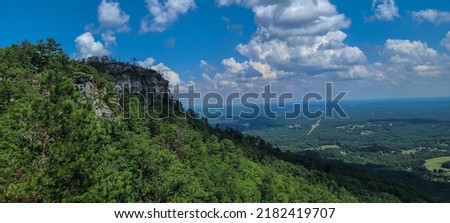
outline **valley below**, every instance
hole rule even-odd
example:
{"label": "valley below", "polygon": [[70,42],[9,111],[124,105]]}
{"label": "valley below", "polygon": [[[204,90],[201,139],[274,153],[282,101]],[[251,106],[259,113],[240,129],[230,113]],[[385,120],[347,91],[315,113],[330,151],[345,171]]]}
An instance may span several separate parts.
{"label": "valley below", "polygon": [[[434,197],[446,200],[450,199],[450,169],[443,166],[450,158],[450,98],[438,98],[436,99],[399,99],[363,101],[347,101],[342,104],[350,117],[346,119],[321,119],[320,126],[315,125],[320,120],[298,119],[293,120],[279,119],[266,119],[262,117],[255,120],[246,120],[237,118],[233,121],[228,120],[224,126],[242,131],[246,134],[260,137],[282,150],[305,157],[344,163],[372,173],[385,179],[411,186]],[[220,123],[220,119],[215,121]],[[281,109],[278,113],[282,113]]]}

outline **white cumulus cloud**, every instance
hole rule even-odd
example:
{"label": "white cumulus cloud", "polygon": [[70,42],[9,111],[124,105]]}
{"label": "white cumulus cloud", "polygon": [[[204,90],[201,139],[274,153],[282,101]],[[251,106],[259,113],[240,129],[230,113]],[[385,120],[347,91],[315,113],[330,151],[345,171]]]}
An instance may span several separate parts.
{"label": "white cumulus cloud", "polygon": [[128,24],[130,17],[128,14],[123,11],[120,7],[120,3],[118,2],[109,2],[106,0],[102,0],[101,4],[99,5],[97,11],[98,15],[98,20],[100,24],[102,27],[111,28],[115,28],[119,31],[127,31],[128,29]]}
{"label": "white cumulus cloud", "polygon": [[388,54],[392,55],[391,61],[396,63],[413,62],[420,62],[426,60],[431,60],[435,59],[438,55],[437,51],[433,49],[428,47],[427,44],[420,41],[403,40],[393,39],[388,39],[385,44],[385,49]]}
{"label": "white cumulus cloud", "polygon": [[444,75],[447,71],[449,69],[450,59],[446,54],[441,54],[431,48],[425,43],[421,41],[417,41],[393,39],[388,39],[385,44],[384,50],[386,55],[389,59],[385,67],[392,73],[408,76],[415,75],[423,77],[435,77]]}
{"label": "white cumulus cloud", "polygon": [[254,38],[247,44],[241,44],[237,46],[237,50],[243,55],[257,61],[261,61],[272,65],[281,70],[289,72],[299,70],[306,73],[315,74],[336,70],[348,69],[352,65],[363,63],[366,59],[365,55],[359,48],[347,46],[342,42],[346,39],[347,35],[341,31],[332,31],[325,35],[311,36],[294,36],[284,39],[271,39],[260,36]]}
{"label": "white cumulus cloud", "polygon": [[361,65],[356,65],[358,66],[354,66],[347,72],[339,72],[338,74],[340,77],[352,79],[355,78],[366,78],[372,76],[368,69],[365,66]]}
{"label": "white cumulus cloud", "polygon": [[436,77],[440,75],[441,75],[441,71],[439,67],[435,65],[418,65],[414,67],[414,70],[418,75],[426,77]]}
{"label": "white cumulus cloud", "polygon": [[94,37],[91,32],[86,32],[75,39],[76,48],[77,50],[77,55],[75,55],[79,58],[85,58],[95,56],[100,56],[109,55],[108,51],[103,44],[99,41],[95,41]]}
{"label": "white cumulus cloud", "polygon": [[250,61],[249,63],[252,68],[257,71],[261,74],[263,79],[276,79],[277,77],[277,73],[270,65],[259,62]]}
{"label": "white cumulus cloud", "polygon": [[281,78],[292,75],[292,73],[313,75],[331,71],[348,70],[353,66],[366,62],[366,56],[359,48],[346,45],[344,41],[347,36],[341,29],[350,27],[350,20],[338,12],[336,7],[328,0],[290,0],[278,1],[256,0],[222,0],[217,3],[222,6],[227,6],[231,4],[237,4],[249,8],[254,12],[257,29],[250,42],[239,44],[236,48],[239,53],[248,58],[248,60],[241,62],[223,60],[223,64],[232,72],[241,71],[246,64],[253,63],[252,68],[262,74],[259,78],[266,79]]}
{"label": "white cumulus cloud", "polygon": [[212,65],[211,65],[207,62],[205,60],[201,60],[199,66],[201,68],[205,70],[206,71],[213,71],[217,69]]}
{"label": "white cumulus cloud", "polygon": [[181,84],[181,80],[179,74],[173,71],[173,70],[162,63],[157,64],[155,65],[156,60],[150,57],[143,61],[139,61],[138,64],[139,66],[152,69],[156,71],[157,71],[163,75],[164,79],[168,80],[170,86],[173,86]]}
{"label": "white cumulus cloud", "polygon": [[255,21],[259,27],[265,27],[270,34],[274,36],[312,35],[325,34],[330,31],[335,31],[340,29],[349,27],[351,21],[343,15],[337,12],[336,6],[330,3],[329,0],[289,0],[279,1],[257,0],[229,0],[227,1],[218,1],[219,5],[225,6],[236,3],[252,9],[255,15]]}
{"label": "white cumulus cloud", "polygon": [[111,45],[117,45],[116,40],[116,38],[112,32],[106,32],[101,34],[102,40],[105,44],[106,48],[107,47]]}
{"label": "white cumulus cloud", "polygon": [[185,14],[196,7],[195,0],[168,0],[161,2],[158,0],[145,0],[147,4],[147,8],[149,12],[149,14],[141,20],[141,32],[163,32],[168,28],[175,22],[176,22],[179,16]]}
{"label": "white cumulus cloud", "polygon": [[[97,18],[100,26],[96,28],[94,24],[91,23],[85,27],[86,32],[78,37],[76,39],[77,57],[83,57],[96,56],[109,55],[108,48],[113,45],[117,45],[117,41],[116,34],[122,32],[128,32],[129,30],[128,24],[130,19],[130,16],[120,8],[120,3],[115,1],[102,0],[97,9]],[[101,40],[102,42],[94,40],[93,33],[96,34],[101,33]]]}
{"label": "white cumulus cloud", "polygon": [[205,73],[203,73],[202,76],[206,83],[205,89],[209,90],[210,91],[214,91],[223,89],[228,90],[237,90],[238,86],[239,86],[235,80],[228,75],[226,74],[218,73],[212,77]]}
{"label": "white cumulus cloud", "polygon": [[436,24],[449,23],[450,21],[450,12],[435,10],[437,9],[425,9],[427,10],[416,11],[412,12],[411,15],[414,20],[420,23],[425,21],[430,22]]}
{"label": "white cumulus cloud", "polygon": [[441,45],[445,47],[446,49],[450,51],[450,31],[449,31],[441,42]]}
{"label": "white cumulus cloud", "polygon": [[222,6],[229,6],[234,4],[251,9],[254,14],[257,29],[248,43],[237,44],[236,50],[247,59],[238,61],[234,58],[229,58],[222,61],[226,72],[207,77],[214,81],[226,80],[230,83],[237,83],[239,87],[245,88],[261,86],[269,82],[280,86],[293,84],[293,80],[300,82],[313,76],[335,74],[346,72],[355,78],[372,77],[360,67],[364,65],[367,59],[364,53],[358,47],[350,46],[343,42],[348,36],[341,30],[350,27],[351,21],[345,15],[338,12],[337,7],[328,0],[284,0],[280,1],[270,0],[218,0],[217,5]]}
{"label": "white cumulus cloud", "polygon": [[230,58],[226,59],[223,59],[222,61],[222,65],[224,65],[227,69],[229,72],[234,73],[239,73],[246,70],[248,67],[248,62],[241,63],[237,62],[236,61],[234,58]]}
{"label": "white cumulus cloud", "polygon": [[395,2],[395,0],[373,0],[372,5],[372,9],[374,13],[373,19],[377,20],[392,21],[401,16],[399,14],[399,9]]}

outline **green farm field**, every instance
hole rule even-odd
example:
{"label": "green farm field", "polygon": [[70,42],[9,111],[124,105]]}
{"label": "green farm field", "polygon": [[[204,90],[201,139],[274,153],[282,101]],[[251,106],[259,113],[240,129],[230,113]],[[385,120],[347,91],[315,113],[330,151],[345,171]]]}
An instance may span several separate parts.
{"label": "green farm field", "polygon": [[441,169],[445,171],[450,171],[450,169],[442,167],[442,164],[446,162],[450,161],[450,156],[446,156],[444,157],[440,157],[429,159],[426,160],[424,166],[430,171],[437,170]]}

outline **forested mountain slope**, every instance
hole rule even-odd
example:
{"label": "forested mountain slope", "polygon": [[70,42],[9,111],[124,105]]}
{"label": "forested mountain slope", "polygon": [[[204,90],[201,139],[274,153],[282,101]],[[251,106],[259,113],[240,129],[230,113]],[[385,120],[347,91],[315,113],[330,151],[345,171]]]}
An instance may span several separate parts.
{"label": "forested mountain slope", "polygon": [[116,84],[129,83],[139,91],[139,85],[145,90],[152,90],[159,95],[167,89],[167,81],[154,71],[128,64],[94,59],[83,61],[71,60],[52,39],[34,44],[27,42],[0,49],[0,202],[420,202],[429,200],[407,187],[385,182],[360,171],[339,163],[328,163],[318,160],[310,160],[281,152],[260,138],[247,136],[231,129],[212,128],[205,119],[197,119],[192,111],[186,111],[186,119],[177,118],[185,113],[176,109],[180,104],[168,97],[152,101],[158,111],[150,110],[148,118],[138,119],[136,115],[143,108],[128,98],[133,96],[133,91],[128,91],[123,98],[107,93],[116,91]]}

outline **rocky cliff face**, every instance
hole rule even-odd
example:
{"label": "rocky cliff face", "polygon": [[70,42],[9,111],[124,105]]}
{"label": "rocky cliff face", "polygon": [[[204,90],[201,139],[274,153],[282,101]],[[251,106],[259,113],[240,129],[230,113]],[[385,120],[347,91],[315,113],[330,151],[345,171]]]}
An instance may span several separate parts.
{"label": "rocky cliff face", "polygon": [[107,106],[104,102],[101,97],[105,92],[100,92],[103,90],[99,90],[92,82],[85,79],[78,79],[75,83],[79,91],[84,98],[86,98],[92,101],[92,105],[96,116],[99,117],[103,117],[112,118],[114,113],[112,109]]}
{"label": "rocky cliff face", "polygon": [[154,93],[159,96],[162,93],[169,93],[170,91],[168,86],[169,82],[162,77],[162,75],[153,70],[125,63],[119,62],[101,61],[101,59],[97,60],[90,59],[86,63],[92,66],[97,69],[101,73],[108,73],[113,76],[116,82],[116,86],[124,89],[129,91],[133,93]]}
{"label": "rocky cliff face", "polygon": [[[89,58],[89,59],[82,61],[98,70],[99,73],[105,73],[109,74],[114,78],[117,92],[120,94],[124,92],[139,93],[146,95],[153,93],[155,100],[160,100],[162,93],[171,93],[168,86],[169,82],[163,78],[161,74],[153,70],[144,68],[138,66],[120,62],[113,62],[103,58]],[[86,98],[92,100],[94,111],[97,117],[113,117],[114,113],[113,109],[107,106],[101,96],[107,93],[104,89],[98,89],[91,81],[84,79],[76,79],[76,84],[81,94]]]}

